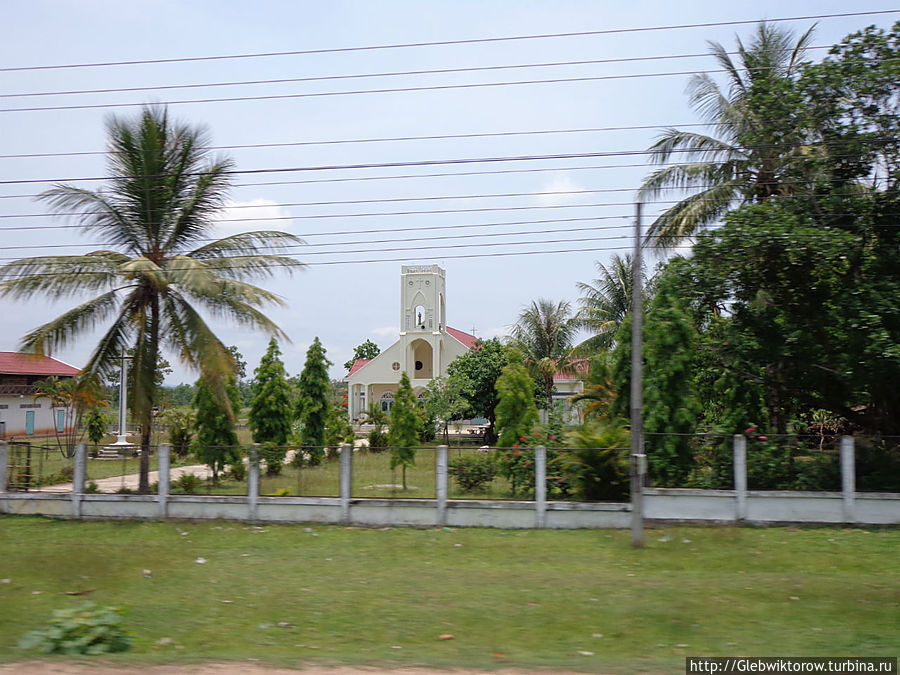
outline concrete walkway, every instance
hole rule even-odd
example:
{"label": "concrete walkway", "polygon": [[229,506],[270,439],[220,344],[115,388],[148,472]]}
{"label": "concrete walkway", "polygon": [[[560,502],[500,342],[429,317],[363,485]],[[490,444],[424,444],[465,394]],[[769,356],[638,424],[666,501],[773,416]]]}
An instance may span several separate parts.
{"label": "concrete walkway", "polygon": [[[137,490],[139,485],[139,474],[128,474],[99,479],[87,479],[86,484],[92,482],[96,484],[99,492],[114,493],[123,487],[133,490]],[[211,476],[211,469],[206,465],[189,465],[189,466],[170,467],[170,482],[174,483],[181,475],[188,473],[196,475],[198,478],[205,479]],[[52,492],[71,492],[73,483],[65,483],[47,486],[32,491]],[[159,481],[159,471],[150,471],[148,477],[149,484]],[[89,459],[87,472],[89,477],[92,464],[103,460],[93,460]]]}

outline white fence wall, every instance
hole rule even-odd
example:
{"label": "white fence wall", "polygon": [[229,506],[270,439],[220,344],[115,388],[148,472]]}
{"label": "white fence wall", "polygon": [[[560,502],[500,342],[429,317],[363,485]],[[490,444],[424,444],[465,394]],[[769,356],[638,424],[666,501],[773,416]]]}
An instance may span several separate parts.
{"label": "white fence wall", "polygon": [[[620,503],[547,502],[540,498],[530,501],[447,500],[446,493],[447,472],[438,470],[438,499],[357,499],[350,496],[352,448],[345,446],[342,464],[341,498],[258,497],[259,465],[251,462],[248,496],[171,496],[163,485],[158,495],[84,494],[85,446],[79,446],[72,494],[6,492],[7,445],[0,444],[0,514],[35,514],[66,518],[115,519],[219,519],[270,522],[290,522],[351,523],[369,526],[430,526],[569,529],[576,528],[627,528],[631,525],[632,505]],[[847,493],[854,483],[844,480],[844,492],[815,492],[675,489],[643,488],[643,517],[652,524],[670,522],[747,523],[851,523],[871,525],[900,525],[900,493]],[[159,447],[160,479],[168,474],[169,448]],[[854,460],[845,443],[843,469],[853,470]],[[446,467],[446,447],[438,448],[438,467]]]}

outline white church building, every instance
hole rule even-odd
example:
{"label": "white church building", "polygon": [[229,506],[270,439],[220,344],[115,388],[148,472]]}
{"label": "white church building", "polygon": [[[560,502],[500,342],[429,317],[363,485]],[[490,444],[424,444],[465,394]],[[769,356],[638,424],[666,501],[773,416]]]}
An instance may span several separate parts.
{"label": "white church building", "polygon": [[[438,265],[421,266],[402,266],[400,278],[400,331],[398,341],[371,360],[359,359],[355,361],[345,379],[348,383],[348,413],[352,421],[359,420],[374,402],[385,412],[390,412],[402,373],[406,371],[416,396],[421,397],[430,381],[436,377],[446,376],[449,363],[474,347],[477,337],[448,326],[446,316],[446,271]],[[580,372],[570,373],[559,372],[555,378],[554,399],[565,403],[568,397],[583,390]],[[567,405],[570,417],[579,415]],[[586,370],[586,361],[576,371]]]}
{"label": "white church building", "polygon": [[465,332],[448,327],[446,321],[446,283],[445,270],[437,265],[405,266],[401,268],[399,340],[371,360],[359,359],[354,363],[345,379],[348,383],[348,410],[351,420],[356,420],[367,411],[373,402],[378,403],[385,412],[391,410],[402,372],[406,372],[416,395],[421,397],[429,382],[435,377],[446,376],[448,364],[472,348],[477,338]]}

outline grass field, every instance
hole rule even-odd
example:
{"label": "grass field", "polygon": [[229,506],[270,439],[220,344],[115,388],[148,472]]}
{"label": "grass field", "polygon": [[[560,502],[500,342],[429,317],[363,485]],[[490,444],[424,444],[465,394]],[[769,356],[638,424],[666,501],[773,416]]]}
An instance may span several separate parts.
{"label": "grass field", "polygon": [[32,657],[13,648],[21,634],[43,623],[53,610],[89,601],[126,608],[127,627],[135,633],[132,651],[105,659],[121,664],[256,659],[276,665],[331,664],[409,665],[578,669],[590,672],[683,672],[685,655],[896,656],[900,648],[900,578],[897,572],[900,529],[677,528],[647,531],[647,549],[634,550],[625,531],[514,531],[475,529],[365,529],[324,526],[253,526],[237,523],[70,522],[30,517],[0,516],[0,660],[8,662]]}

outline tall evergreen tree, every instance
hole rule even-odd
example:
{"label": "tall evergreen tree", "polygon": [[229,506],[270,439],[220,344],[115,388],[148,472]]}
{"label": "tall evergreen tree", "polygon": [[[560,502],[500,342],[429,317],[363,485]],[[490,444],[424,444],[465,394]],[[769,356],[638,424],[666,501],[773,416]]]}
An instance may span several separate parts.
{"label": "tall evergreen tree", "polygon": [[391,411],[390,418],[389,439],[391,455],[390,465],[392,470],[398,466],[402,466],[402,480],[403,490],[407,489],[406,474],[407,467],[415,464],[416,447],[420,441],[422,422],[418,407],[418,402],[412,389],[408,374],[404,371],[401,376],[399,387]]}
{"label": "tall evergreen tree", "polygon": [[647,434],[666,434],[662,436],[648,436],[648,458],[655,481],[665,485],[679,484],[690,471],[693,462],[689,435],[695,432],[701,411],[695,390],[693,369],[697,339],[695,330],[671,279],[664,275],[651,305],[644,334],[644,356],[646,364],[644,384],[644,429]]}
{"label": "tall evergreen tree", "polygon": [[513,349],[509,356],[509,363],[503,370],[496,384],[499,401],[496,408],[497,425],[500,435],[498,442],[498,447],[510,447],[529,432],[538,419],[537,407],[534,401],[534,382],[525,367],[521,354]]}
{"label": "tall evergreen tree", "polygon": [[317,336],[308,350],[305,365],[299,379],[298,396],[296,411],[302,425],[301,440],[311,464],[319,464],[324,454],[325,433],[332,397],[328,369],[332,364],[325,356],[326,352]]}
{"label": "tall evergreen tree", "polygon": [[194,454],[203,462],[209,466],[213,473],[213,484],[217,483],[219,474],[226,465],[241,461],[237,435],[234,428],[235,411],[240,410],[240,395],[234,377],[226,384],[226,392],[228,397],[227,408],[223,405],[220,398],[215,394],[213,386],[203,377],[196,383],[196,394],[193,404],[196,410],[196,419],[195,426],[197,433],[194,445]]}
{"label": "tall evergreen tree", "polygon": [[272,338],[258,368],[254,372],[254,395],[250,405],[249,424],[254,443],[269,443],[279,446],[285,445],[291,430],[292,411],[290,386],[287,381],[284,365],[280,358],[281,353],[276,340]]}

